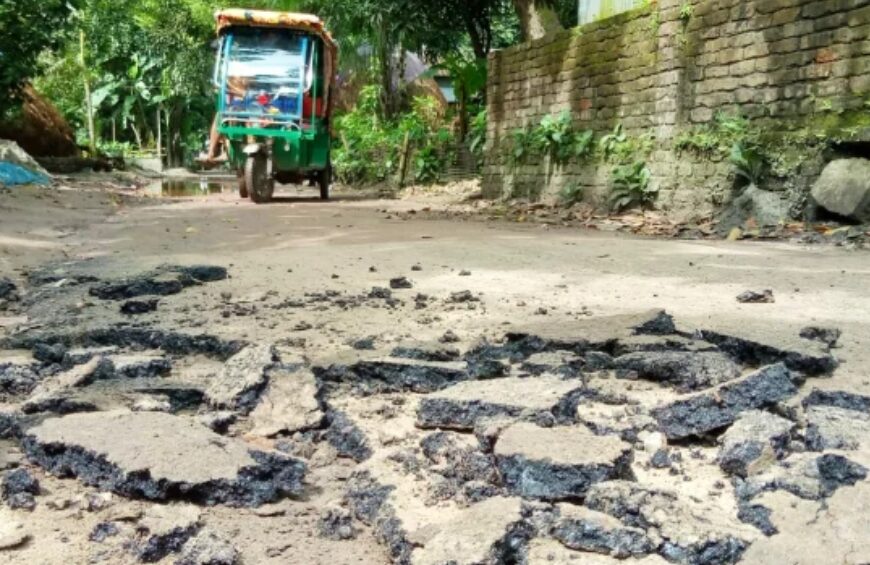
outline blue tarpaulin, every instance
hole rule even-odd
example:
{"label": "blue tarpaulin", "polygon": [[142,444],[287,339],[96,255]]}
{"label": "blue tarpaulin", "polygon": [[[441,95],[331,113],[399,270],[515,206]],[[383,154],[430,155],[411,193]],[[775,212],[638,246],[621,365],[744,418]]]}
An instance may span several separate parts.
{"label": "blue tarpaulin", "polygon": [[19,165],[4,161],[0,161],[0,185],[15,186],[13,185],[33,184],[46,185],[50,183],[50,179],[44,175],[27,169]]}

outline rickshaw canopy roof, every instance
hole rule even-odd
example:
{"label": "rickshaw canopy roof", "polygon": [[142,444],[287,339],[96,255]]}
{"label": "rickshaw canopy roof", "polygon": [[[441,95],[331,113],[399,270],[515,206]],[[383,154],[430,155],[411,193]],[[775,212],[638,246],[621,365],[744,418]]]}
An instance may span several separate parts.
{"label": "rickshaw canopy roof", "polygon": [[338,45],[326,29],[323,21],[316,15],[297,13],[242,9],[226,9],[216,12],[218,34],[233,26],[242,27],[254,27],[297,30],[309,33],[318,37],[322,40],[326,48],[325,74],[331,88],[335,85],[335,72],[338,62]]}
{"label": "rickshaw canopy roof", "polygon": [[217,27],[219,33],[232,26],[289,29],[304,31],[320,37],[328,48],[333,59],[337,55],[338,48],[336,43],[326,28],[322,20],[315,15],[298,13],[242,9],[225,9],[216,12]]}

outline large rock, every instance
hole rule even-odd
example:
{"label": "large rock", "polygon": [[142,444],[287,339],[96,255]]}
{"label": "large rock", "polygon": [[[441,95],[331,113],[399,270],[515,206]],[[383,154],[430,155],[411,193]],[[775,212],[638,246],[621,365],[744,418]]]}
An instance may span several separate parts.
{"label": "large rock", "polygon": [[53,474],[66,477],[74,476],[86,484],[126,496],[158,501],[181,499],[209,505],[256,506],[299,493],[305,468],[301,462],[282,455],[252,450],[241,441],[225,438],[188,419],[157,412],[103,412],[48,419],[27,431],[22,443],[29,458]]}
{"label": "large rock", "polygon": [[319,400],[318,384],[314,376],[308,369],[288,367],[276,367],[269,371],[269,383],[258,404],[250,414],[249,418],[253,425],[252,434],[270,438],[283,432],[292,433],[318,427],[325,417]]}
{"label": "large rock", "polygon": [[743,477],[760,472],[774,463],[785,455],[796,425],[790,421],[764,411],[750,411],[742,414],[720,439],[721,446],[717,461],[722,469],[727,473]]}
{"label": "large rock", "polygon": [[857,158],[834,160],[827,165],[821,175],[812,188],[812,196],[816,203],[831,212],[861,222],[870,222],[870,160]]}
{"label": "large rock", "polygon": [[633,478],[631,467],[633,452],[630,445],[613,436],[597,436],[583,426],[541,428],[530,423],[517,423],[504,430],[496,442],[494,452],[503,483],[510,492],[524,497],[552,500],[581,498],[593,484],[602,481]]}
{"label": "large rock", "polygon": [[797,390],[792,373],[782,363],[766,367],[728,384],[669,403],[654,409],[652,414],[658,423],[661,431],[671,440],[682,439],[693,436],[698,436],[724,428],[732,424],[742,412],[771,406],[796,394]]}
{"label": "large rock", "polygon": [[779,193],[762,190],[753,184],[747,187],[726,206],[719,219],[716,232],[723,236],[727,235],[734,227],[743,228],[752,220],[756,226],[776,226],[790,219],[789,202]]}
{"label": "large rock", "polygon": [[561,420],[574,420],[580,396],[585,392],[583,382],[579,380],[567,380],[553,376],[543,376],[535,378],[519,378],[513,377],[482,381],[468,381],[457,384],[445,390],[428,395],[421,400],[417,412],[417,424],[424,428],[440,428],[470,430],[482,419],[503,416],[533,419],[543,418]]}
{"label": "large rock", "polygon": [[640,378],[669,384],[682,392],[694,391],[720,384],[737,378],[740,374],[740,367],[727,356],[719,352],[663,351],[648,351],[627,354],[615,359],[614,365],[618,372],[632,371]]}
{"label": "large rock", "polygon": [[276,351],[271,345],[256,345],[247,347],[228,360],[218,375],[212,378],[206,391],[206,397],[210,405],[217,409],[235,410],[246,413],[254,409],[268,383],[268,371],[279,362]]}

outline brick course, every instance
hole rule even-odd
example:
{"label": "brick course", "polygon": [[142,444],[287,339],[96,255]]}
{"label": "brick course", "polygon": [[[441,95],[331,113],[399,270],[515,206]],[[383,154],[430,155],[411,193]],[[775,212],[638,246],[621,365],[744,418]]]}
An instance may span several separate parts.
{"label": "brick course", "polygon": [[[552,199],[564,185],[580,183],[591,201],[603,202],[609,189],[609,165],[597,161],[559,166],[545,158],[519,166],[510,165],[507,157],[512,130],[537,125],[544,116],[570,110],[576,129],[592,129],[600,136],[620,123],[631,136],[654,134],[656,153],[647,159],[660,192],[658,207],[687,215],[709,214],[727,197],[733,185],[730,165],[722,160],[679,153],[673,148],[676,137],[690,128],[710,122],[717,112],[738,113],[753,119],[770,121],[769,128],[786,128],[817,113],[820,98],[829,109],[862,111],[870,98],[870,0],[693,0],[694,13],[686,22],[680,19],[681,0],[663,0],[646,7],[491,54],[488,90],[489,121],[486,165],[484,169],[484,193],[491,198],[515,196]],[[824,162],[812,155],[790,181],[789,190],[805,193]],[[870,141],[870,131],[859,134]]]}

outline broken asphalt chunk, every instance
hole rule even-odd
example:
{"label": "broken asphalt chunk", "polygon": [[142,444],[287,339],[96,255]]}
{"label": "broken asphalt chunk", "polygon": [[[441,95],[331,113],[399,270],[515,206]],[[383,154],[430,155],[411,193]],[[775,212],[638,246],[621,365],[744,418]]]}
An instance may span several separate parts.
{"label": "broken asphalt chunk", "polygon": [[237,353],[248,344],[242,341],[226,341],[208,334],[191,335],[170,331],[119,326],[64,333],[41,331],[25,332],[0,340],[0,349],[34,349],[42,343],[49,344],[59,343],[67,347],[83,347],[87,348],[108,347],[116,347],[138,349],[162,350],[170,354],[185,355],[201,354],[220,359],[226,359]]}
{"label": "broken asphalt chunk", "polygon": [[568,380],[547,375],[535,378],[523,378],[511,377],[491,380],[462,382],[440,392],[432,393],[421,399],[417,412],[417,425],[423,428],[439,428],[463,430],[472,430],[479,421],[486,418],[505,416],[535,420],[540,418],[561,421],[574,421],[577,406],[584,391],[584,384],[578,380]]}
{"label": "broken asphalt chunk", "polygon": [[130,299],[142,296],[164,296],[177,294],[188,287],[208,282],[213,282],[226,279],[228,275],[224,267],[204,266],[162,266],[151,272],[115,281],[101,283],[94,286],[88,291],[90,295],[103,300],[112,300],[117,301]]}
{"label": "broken asphalt chunk", "polygon": [[759,473],[785,456],[796,425],[792,422],[781,417],[763,411],[752,410],[743,413],[729,429],[720,438],[721,447],[717,460],[718,464],[726,473],[743,477]]}
{"label": "broken asphalt chunk", "polygon": [[229,359],[218,374],[212,378],[205,393],[209,403],[213,408],[235,410],[246,413],[254,409],[268,383],[268,371],[279,362],[276,351],[271,345],[254,345],[244,349]]}
{"label": "broken asphalt chunk", "polygon": [[862,395],[845,391],[824,391],[815,389],[802,401],[805,408],[811,406],[830,406],[870,414],[870,396]]}
{"label": "broken asphalt chunk", "polygon": [[713,389],[684,398],[656,408],[651,413],[658,423],[660,430],[671,440],[703,435],[726,427],[733,423],[742,412],[771,406],[796,394],[797,390],[792,373],[782,363],[766,367],[739,379]]}
{"label": "broken asphalt chunk", "polygon": [[432,362],[449,362],[458,361],[460,357],[460,351],[453,347],[431,344],[414,344],[412,345],[404,345],[394,348],[391,353],[392,357],[398,358]]}
{"label": "broken asphalt chunk", "polygon": [[406,277],[402,276],[391,279],[389,283],[391,289],[409,289],[413,288],[413,283]]}
{"label": "broken asphalt chunk", "polygon": [[806,409],[806,418],[807,426],[805,434],[807,448],[812,451],[839,450],[857,450],[864,446],[870,446],[870,413],[861,412],[832,406],[823,406],[813,405]]}
{"label": "broken asphalt chunk", "polygon": [[119,412],[79,414],[49,419],[26,431],[22,443],[29,459],[53,474],[64,477],[76,477],[85,484],[126,496],[156,501],[185,500],[207,505],[257,506],[299,493],[305,468],[301,462],[279,454],[250,450],[243,442],[222,437],[189,419],[157,412]]}
{"label": "broken asphalt chunk", "polygon": [[841,336],[841,330],[834,328],[825,328],[814,326],[809,326],[801,329],[799,333],[799,337],[809,340],[817,341],[822,343],[831,349],[836,346]]}
{"label": "broken asphalt chunk", "polygon": [[511,493],[527,498],[554,500],[582,498],[590,487],[597,482],[620,479],[633,479],[631,468],[633,453],[630,445],[613,436],[597,436],[583,426],[561,426],[550,428],[542,428],[530,423],[517,423],[507,428],[499,436],[494,447],[494,455],[505,486]]}
{"label": "broken asphalt chunk", "polygon": [[136,527],[138,539],[134,544],[134,549],[140,562],[153,563],[160,561],[171,553],[177,553],[201,527],[200,516],[200,511],[195,507],[187,505],[179,506],[152,506],[148,508]]}
{"label": "broken asphalt chunk", "polygon": [[839,488],[852,485],[867,478],[869,469],[843,456],[834,454],[820,454],[808,452],[793,454],[762,474],[750,477],[744,481],[736,480],[735,485],[735,492],[741,501],[748,502],[761,493],[769,491],[783,490],[801,498],[809,500],[818,500],[830,497]]}
{"label": "broken asphalt chunk", "polygon": [[810,376],[818,376],[830,373],[838,366],[837,360],[819,343],[799,338],[782,338],[767,336],[743,336],[731,335],[712,330],[699,330],[699,335],[705,340],[714,344],[740,362],[754,367],[783,362],[790,370],[802,372]]}
{"label": "broken asphalt chunk", "polygon": [[240,563],[241,557],[237,549],[228,541],[207,528],[203,528],[183,546],[179,557],[173,565],[236,565]]}
{"label": "broken asphalt chunk", "polygon": [[10,508],[31,510],[36,507],[35,496],[40,495],[40,483],[33,477],[29,471],[23,468],[19,468],[8,472],[3,476],[2,483],[2,498]]}
{"label": "broken asphalt chunk", "polygon": [[639,378],[669,384],[681,392],[687,392],[699,390],[731,381],[740,375],[740,367],[727,356],[719,352],[647,351],[627,354],[614,359],[614,365],[618,375],[623,372],[635,372]]}
{"label": "broken asphalt chunk", "polygon": [[350,384],[356,392],[365,395],[399,392],[410,392],[423,393],[440,390],[454,383],[468,379],[465,363],[451,362],[444,363],[389,358],[358,361],[351,365],[336,364],[325,368],[314,367],[315,373],[320,380],[327,383]]}
{"label": "broken asphalt chunk", "polygon": [[772,290],[767,289],[760,292],[748,290],[737,296],[736,300],[740,303],[774,303],[775,301],[774,295]]}
{"label": "broken asphalt chunk", "polygon": [[505,344],[498,347],[491,347],[492,355],[509,357],[516,361],[522,360],[535,353],[546,351],[569,351],[581,356],[590,351],[614,352],[621,340],[629,340],[632,336],[649,335],[660,336],[674,334],[676,330],[672,316],[661,310],[653,310],[642,313],[583,319],[557,324],[541,324],[515,330],[507,334]]}
{"label": "broken asphalt chunk", "polygon": [[158,306],[159,301],[156,299],[152,299],[148,300],[130,300],[122,304],[119,311],[123,314],[132,316],[135,315],[140,315],[156,311]]}
{"label": "broken asphalt chunk", "polygon": [[319,427],[324,419],[324,414],[321,408],[318,383],[310,370],[299,366],[283,365],[267,369],[268,385],[248,417],[253,424],[252,434],[264,437],[272,437],[282,433],[293,433]]}
{"label": "broken asphalt chunk", "polygon": [[714,508],[680,498],[675,492],[647,487],[636,483],[621,480],[598,483],[591,487],[585,500],[585,505],[589,508],[617,518],[625,525],[647,531],[648,535],[656,537],[658,553],[670,562],[688,565],[730,565],[738,562],[749,544],[743,537],[750,537],[750,532],[740,526],[739,522],[720,515]]}
{"label": "broken asphalt chunk", "polygon": [[553,537],[569,548],[573,549],[610,555],[618,559],[641,556],[652,553],[656,550],[657,544],[653,543],[642,529],[624,525],[616,518],[584,507],[560,503],[557,507],[559,517],[552,532]]}
{"label": "broken asphalt chunk", "polygon": [[364,432],[351,421],[343,411],[331,410],[328,414],[329,426],[326,432],[325,436],[330,445],[335,448],[339,456],[348,457],[358,462],[366,461],[373,454]]}
{"label": "broken asphalt chunk", "polygon": [[458,511],[453,519],[443,523],[434,524],[432,537],[411,553],[411,562],[415,565],[442,565],[446,563],[509,563],[518,561],[518,552],[533,534],[532,528],[523,520],[521,500],[515,498],[493,497]]}

